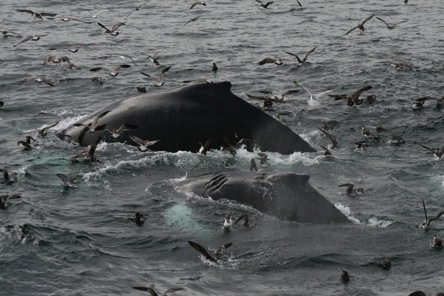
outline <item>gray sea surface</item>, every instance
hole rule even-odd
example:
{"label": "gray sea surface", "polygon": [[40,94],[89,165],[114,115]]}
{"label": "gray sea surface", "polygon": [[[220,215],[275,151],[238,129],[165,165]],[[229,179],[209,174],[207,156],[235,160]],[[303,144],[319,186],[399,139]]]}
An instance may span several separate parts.
{"label": "gray sea surface", "polygon": [[[17,172],[17,182],[10,184],[0,182],[0,195],[21,194],[23,198],[10,201],[7,208],[0,211],[0,295],[148,295],[132,286],[151,286],[160,294],[170,287],[183,287],[173,295],[406,295],[419,289],[431,296],[444,291],[444,252],[431,247],[433,235],[444,236],[444,221],[434,221],[426,232],[417,226],[424,220],[422,197],[431,217],[444,208],[444,179],[443,162],[421,146],[440,147],[444,144],[444,111],[431,100],[426,101],[421,110],[412,110],[413,100],[426,96],[444,96],[444,2],[440,0],[414,1],[311,1],[277,0],[265,10],[254,0],[242,1],[215,0],[189,9],[193,1],[151,0],[135,11],[144,2],[83,0],[71,1],[1,0],[0,30],[21,34],[0,39],[0,100],[5,104],[0,110],[0,168]],[[301,89],[268,112],[307,140],[318,152],[287,155],[268,153],[271,166],[263,169],[267,172],[293,172],[310,175],[310,184],[346,214],[353,223],[346,225],[314,225],[282,221],[235,202],[209,200],[177,191],[177,183],[191,176],[219,171],[248,170],[250,161],[258,153],[239,149],[235,157],[222,151],[210,151],[206,156],[187,152],[139,152],[134,146],[101,143],[96,152],[99,163],[71,162],[71,157],[85,149],[61,140],[55,135],[83,116],[117,100],[138,95],[137,86],[144,85],[149,93],[172,90],[184,85],[183,81],[205,77],[213,81],[231,81],[233,93],[260,108],[262,103],[246,96],[266,89],[278,94],[290,89]],[[313,93],[331,90],[331,94],[351,93],[365,85],[374,86],[362,96],[377,95],[374,103],[350,107],[325,95],[313,100],[293,80]],[[233,243],[218,264],[209,263],[187,244],[189,239],[211,249],[228,242]],[[235,227],[229,233],[222,230],[223,215],[231,211],[237,216],[247,213],[255,216],[256,226],[252,228]],[[139,71],[155,76],[160,72],[147,58],[157,55],[162,66],[172,66],[161,89]],[[330,145],[329,140],[319,130],[325,123],[340,142],[332,157],[325,157],[321,146]],[[372,14],[392,23],[407,21],[390,30],[375,17],[366,23],[364,33],[357,29],[345,36],[347,31]],[[91,67],[131,64],[114,78],[103,72],[90,72]],[[371,142],[360,133],[362,125],[373,131],[380,124],[388,131],[380,133],[380,142]],[[47,55],[67,56],[76,67],[71,69],[64,63],[42,65]],[[65,188],[56,173],[79,175],[77,188]],[[348,196],[339,184],[352,183],[366,190],[362,195]],[[118,22],[125,22],[118,36],[107,35],[97,22],[109,27]],[[38,140],[30,151],[17,144],[28,132]],[[56,17],[39,19],[16,9],[57,13]],[[259,60],[275,56],[282,57],[283,65],[258,65]],[[287,51],[303,56],[316,45],[306,64],[299,64]],[[147,218],[140,228],[129,220],[137,210]],[[31,131],[58,121],[45,138]],[[23,80],[37,75],[45,76],[55,85]],[[338,277],[344,268],[351,274],[350,283],[343,284]],[[15,45],[27,35],[44,35],[39,40]],[[384,271],[378,265],[383,257],[392,260],[392,268]],[[391,135],[402,136],[406,144],[390,145]],[[69,44],[85,45],[74,54],[63,47]],[[357,149],[354,141],[370,142],[365,150]],[[408,67],[396,68],[382,62],[406,63]],[[90,22],[61,21],[62,15]],[[101,76],[103,84],[91,82],[92,76]],[[220,67],[216,73],[211,71],[213,61]],[[183,25],[196,16],[196,21]]]}

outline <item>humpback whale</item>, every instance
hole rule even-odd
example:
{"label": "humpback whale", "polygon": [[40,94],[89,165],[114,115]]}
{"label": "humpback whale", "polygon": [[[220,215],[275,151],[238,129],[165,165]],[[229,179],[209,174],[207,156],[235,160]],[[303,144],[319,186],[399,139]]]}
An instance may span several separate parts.
{"label": "humpback whale", "polygon": [[260,211],[274,216],[282,220],[296,221],[303,223],[331,224],[338,223],[345,223],[349,222],[348,218],[308,183],[309,176],[292,173],[277,173],[271,174],[265,173],[236,171],[204,175],[187,179],[178,183],[178,190],[185,192],[191,192],[205,198],[211,198],[215,200],[222,199],[230,199],[252,207]]}
{"label": "humpback whale", "polygon": [[[272,117],[232,93],[230,82],[200,83],[189,85],[175,90],[143,95],[122,100],[104,107],[78,121],[59,134],[60,139],[75,141],[82,145],[91,145],[97,137],[102,137],[103,141],[110,142],[120,142],[139,146],[130,136],[151,141],[159,141],[150,146],[150,150],[174,152],[183,151],[198,152],[201,147],[200,143],[212,140],[209,149],[219,149],[222,145],[235,146],[241,139],[251,141],[262,151],[278,152],[282,154],[290,154],[296,152],[313,152],[317,151],[289,128]],[[113,139],[108,131],[87,128],[94,123],[98,126],[104,126],[115,128],[124,125],[130,125],[136,128],[123,132],[118,139]]]}

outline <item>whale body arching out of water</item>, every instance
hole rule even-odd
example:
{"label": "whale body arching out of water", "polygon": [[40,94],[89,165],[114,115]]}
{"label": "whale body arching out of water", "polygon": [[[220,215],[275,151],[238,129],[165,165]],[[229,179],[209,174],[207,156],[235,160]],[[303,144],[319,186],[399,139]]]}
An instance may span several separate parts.
{"label": "whale body arching out of water", "polygon": [[116,129],[123,124],[128,124],[138,127],[122,133],[120,139],[113,139],[108,131],[104,130],[92,132],[83,126],[70,126],[59,135],[63,139],[77,141],[82,145],[90,145],[100,135],[105,142],[125,142],[133,145],[137,144],[128,136],[133,135],[144,140],[160,140],[149,148],[154,151],[166,151],[170,152],[185,151],[198,152],[202,144],[211,139],[212,143],[209,148],[220,148],[221,143],[236,143],[241,139],[247,139],[254,142],[260,150],[288,154],[296,152],[315,152],[316,150],[289,128],[272,117],[232,93],[230,81],[218,83],[200,83],[186,86],[175,90],[144,95],[125,99],[107,106],[81,119],[77,124],[91,124],[98,115],[110,111],[98,120],[97,126],[106,125]]}
{"label": "whale body arching out of water", "polygon": [[347,217],[343,214],[323,196],[312,187],[308,182],[310,176],[291,173],[277,173],[273,174],[235,171],[204,175],[192,178],[182,181],[178,184],[178,190],[186,192],[190,192],[206,198],[211,198],[215,200],[224,199],[234,200],[243,204],[251,206],[261,212],[269,214],[283,220],[295,221],[303,223],[333,224],[350,222]]}

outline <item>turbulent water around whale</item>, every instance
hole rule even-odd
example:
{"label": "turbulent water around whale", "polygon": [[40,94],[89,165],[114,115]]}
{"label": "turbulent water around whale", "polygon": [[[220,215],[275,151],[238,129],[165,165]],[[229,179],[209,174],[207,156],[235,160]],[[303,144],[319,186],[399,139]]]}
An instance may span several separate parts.
{"label": "turbulent water around whale", "polygon": [[[444,291],[443,251],[431,248],[432,235],[444,236],[444,221],[434,221],[426,232],[417,226],[424,220],[421,197],[425,202],[430,217],[444,209],[444,183],[443,162],[421,146],[440,147],[444,144],[444,110],[427,100],[421,110],[412,110],[413,100],[426,96],[443,96],[444,42],[444,6],[440,0],[420,1],[312,1],[275,1],[265,10],[255,1],[213,1],[190,8],[192,2],[150,0],[138,10],[133,10],[143,2],[115,1],[6,1],[1,2],[0,29],[18,33],[23,37],[10,36],[1,40],[0,100],[5,104],[0,109],[0,168],[17,172],[17,181],[11,184],[0,182],[0,195],[21,194],[23,198],[10,200],[6,209],[0,209],[0,295],[144,295],[133,286],[148,286],[160,293],[172,287],[184,288],[174,295],[406,295],[419,289],[431,296]],[[178,183],[194,176],[223,171],[247,171],[259,151],[238,150],[235,157],[223,151],[209,151],[206,156],[188,152],[140,152],[132,145],[100,143],[96,152],[98,162],[72,162],[71,157],[86,149],[60,140],[56,135],[84,116],[118,100],[138,95],[137,86],[145,86],[148,93],[171,90],[184,86],[182,81],[203,78],[215,81],[231,81],[233,93],[260,108],[261,102],[248,98],[247,94],[260,94],[260,90],[271,90],[278,95],[290,89],[301,90],[286,97],[286,103],[276,103],[267,112],[302,136],[318,153],[268,154],[270,167],[258,167],[268,173],[291,172],[310,175],[310,184],[346,215],[353,223],[338,225],[303,224],[280,220],[233,201],[223,200],[213,201],[178,190]],[[293,80],[314,94],[330,90],[332,94],[349,94],[365,85],[374,86],[362,96],[377,95],[374,103],[349,107],[344,100],[336,101],[324,94],[314,101]],[[217,264],[206,261],[188,243],[190,239],[212,250],[230,241],[233,245],[225,251]],[[222,230],[223,218],[232,211],[235,218],[245,213],[255,217],[255,227],[233,227],[230,232]],[[58,121],[45,138],[29,133],[37,140],[30,151],[16,145],[30,131]],[[160,88],[140,71],[158,77],[160,71],[148,59],[148,55],[159,56],[160,65],[172,67],[164,76],[165,84]],[[325,123],[340,142],[332,157],[324,157],[322,146],[329,146],[329,140],[319,129]],[[392,23],[408,20],[391,30],[374,17],[366,23],[364,33],[357,29],[345,36],[347,31],[372,14]],[[385,128],[378,143],[370,141],[360,132],[363,125],[373,131],[378,124]],[[47,55],[67,56],[76,67],[70,70],[66,63],[42,65]],[[95,67],[112,67],[121,64],[129,64],[114,79],[105,72],[90,72]],[[77,188],[65,188],[57,173],[78,175]],[[109,26],[124,20],[117,36],[108,35],[96,22]],[[34,82],[19,83],[32,75],[45,75],[55,86]],[[344,182],[365,188],[364,194],[347,196]],[[54,19],[34,17],[17,9],[56,13]],[[298,54],[301,58],[315,45],[316,49],[303,65],[285,51]],[[142,227],[130,220],[137,210],[147,218]],[[281,56],[283,64],[258,64],[263,58]],[[44,35],[37,41],[28,41],[12,47],[27,35]],[[383,257],[392,260],[391,270],[384,270],[378,265]],[[390,145],[391,134],[402,136],[406,144]],[[344,268],[352,276],[346,285],[338,278]],[[68,44],[86,45],[73,54],[63,47]],[[370,142],[366,150],[356,149],[354,142],[362,140]],[[380,61],[407,63],[409,67],[395,68]],[[62,15],[93,22],[61,21]],[[91,76],[102,76],[103,84],[91,82]],[[218,65],[218,72],[211,71],[213,61]]]}

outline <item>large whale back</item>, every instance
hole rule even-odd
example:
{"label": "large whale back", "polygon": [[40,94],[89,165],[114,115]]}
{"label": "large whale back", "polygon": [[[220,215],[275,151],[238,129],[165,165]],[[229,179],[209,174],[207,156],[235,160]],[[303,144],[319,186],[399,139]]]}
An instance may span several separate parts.
{"label": "large whale back", "polygon": [[[91,123],[97,115],[106,111],[110,111],[98,121],[98,125],[106,124],[116,129],[123,124],[131,124],[139,127],[124,133],[117,141],[135,144],[128,136],[132,134],[142,139],[161,140],[152,146],[152,150],[175,152],[179,150],[197,152],[200,147],[199,142],[203,143],[212,138],[216,144],[229,139],[232,143],[242,138],[253,140],[261,150],[290,154],[297,151],[302,152],[311,152],[316,151],[298,135],[272,117],[233,94],[230,90],[231,82],[221,82],[219,83],[202,83],[186,86],[176,90],[145,95],[129,98],[109,105],[85,117],[78,122],[86,124]],[[90,145],[98,136],[102,136],[105,141],[110,142],[115,141],[110,137],[110,133],[103,130],[92,133],[88,131],[79,139],[83,126],[71,126],[61,133],[61,138],[77,140],[83,145]]]}
{"label": "large whale back", "polygon": [[233,200],[251,206],[260,211],[277,217],[283,220],[297,221],[304,223],[318,223],[322,224],[341,223],[349,222],[348,218],[342,213],[324,197],[313,188],[308,182],[310,176],[291,173],[282,173],[272,174],[249,172],[226,172],[222,173],[205,175],[193,178],[183,181],[179,184],[179,189],[186,192],[192,192],[200,196],[217,200],[223,198]]}

